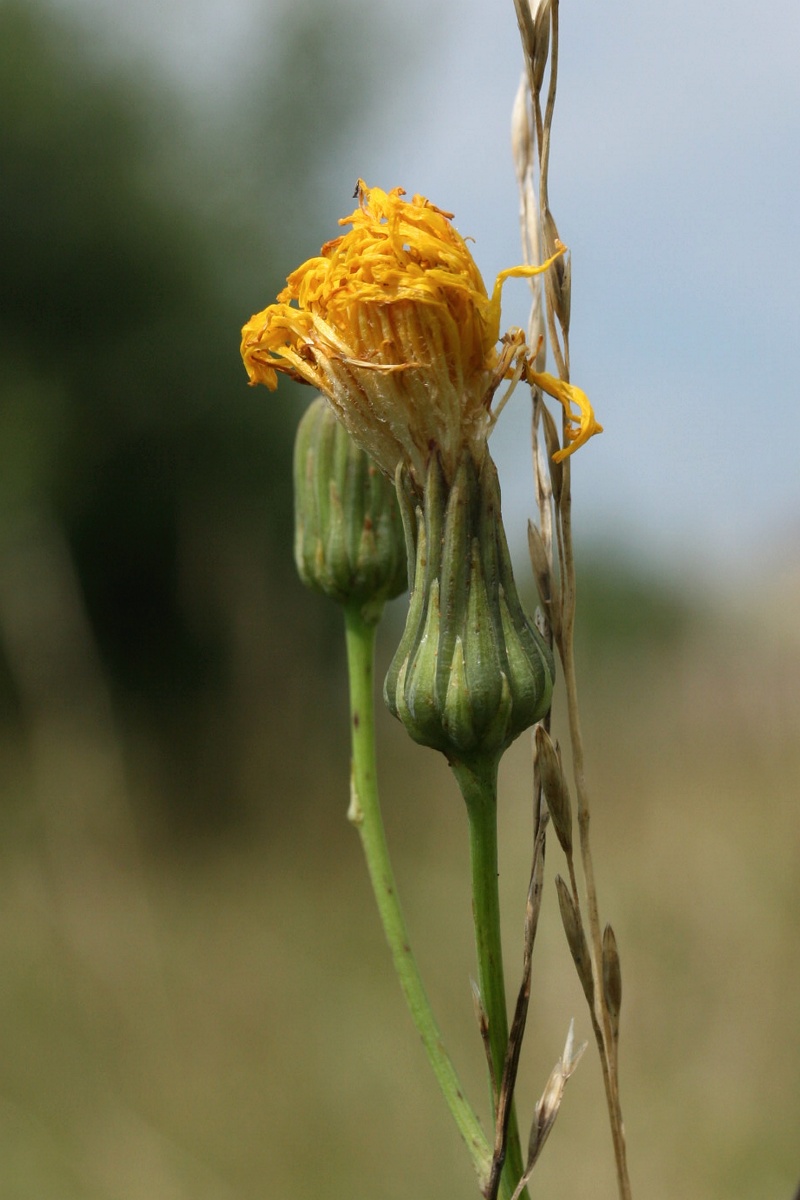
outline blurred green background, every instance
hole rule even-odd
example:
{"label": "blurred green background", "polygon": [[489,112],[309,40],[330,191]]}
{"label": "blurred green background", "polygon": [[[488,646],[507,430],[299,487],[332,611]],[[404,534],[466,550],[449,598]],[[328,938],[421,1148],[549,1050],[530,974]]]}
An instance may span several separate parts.
{"label": "blurred green background", "polygon": [[[290,441],[305,395],[283,383],[278,397],[246,387],[237,349],[240,324],[279,290],[287,270],[332,234],[331,202],[320,180],[353,131],[372,79],[324,6],[282,8],[264,34],[266,69],[211,118],[148,64],[109,54],[87,21],[28,1],[0,4],[0,1181],[0,1195],[15,1200],[287,1200],[474,1196],[470,1171],[404,1010],[372,908],[357,841],[346,822],[349,753],[338,614],[300,588],[291,565]],[[581,663],[602,914],[614,924],[624,961],[623,1092],[635,1193],[650,1200],[790,1197],[800,1175],[799,878],[797,589],[777,580],[737,595],[651,572],[616,548],[586,546],[581,567]],[[484,1078],[467,979],[473,968],[463,813],[445,767],[379,714],[386,813],[411,928],[435,1006],[471,1094],[482,1103]],[[591,1049],[579,1069],[536,1177],[535,1196],[615,1195],[598,1069]],[[590,1028],[564,945],[550,881],[534,965],[534,991],[519,1093],[524,1126],[574,1017],[580,1039]],[[502,872],[511,984],[516,976],[529,854],[530,746],[522,737],[503,765]],[[403,614],[395,604],[381,635],[385,667]],[[310,98],[326,95],[324,128]]]}

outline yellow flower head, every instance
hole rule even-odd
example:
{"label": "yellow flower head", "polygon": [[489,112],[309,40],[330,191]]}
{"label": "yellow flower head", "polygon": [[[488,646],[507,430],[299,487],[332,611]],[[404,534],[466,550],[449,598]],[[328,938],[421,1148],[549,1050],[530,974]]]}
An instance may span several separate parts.
{"label": "yellow flower head", "polygon": [[522,331],[513,329],[500,340],[500,302],[502,283],[510,276],[532,276],[550,265],[514,267],[500,273],[490,297],[471,254],[446,213],[419,195],[406,202],[401,188],[387,192],[358,183],[356,211],[338,223],[351,228],[292,273],[276,302],[252,317],[243,329],[242,355],[251,384],[262,383],[274,391],[278,371],[313,385],[326,395],[351,435],[390,476],[402,460],[420,486],[432,455],[438,451],[446,478],[452,480],[466,447],[479,467],[492,423],[491,399],[503,378],[521,375],[526,351]]}

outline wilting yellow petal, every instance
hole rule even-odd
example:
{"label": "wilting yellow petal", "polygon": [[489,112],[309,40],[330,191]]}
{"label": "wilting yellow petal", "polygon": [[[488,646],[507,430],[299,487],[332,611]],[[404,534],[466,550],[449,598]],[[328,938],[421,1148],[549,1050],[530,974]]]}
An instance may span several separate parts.
{"label": "wilting yellow petal", "polygon": [[[529,368],[528,373],[529,380],[563,405],[570,423],[566,429],[566,437],[571,444],[553,455],[554,461],[560,462],[589,440],[593,435],[603,432],[603,428],[595,419],[592,407],[584,391],[545,372],[537,372]],[[573,411],[572,405],[577,409],[577,413]]]}

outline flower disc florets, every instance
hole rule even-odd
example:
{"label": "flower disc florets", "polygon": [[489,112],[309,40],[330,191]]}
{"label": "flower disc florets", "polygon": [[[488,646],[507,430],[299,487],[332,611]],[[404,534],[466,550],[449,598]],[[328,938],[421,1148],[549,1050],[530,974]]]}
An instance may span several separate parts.
{"label": "flower disc florets", "polygon": [[546,268],[520,266],[500,273],[490,297],[466,243],[453,226],[450,215],[416,194],[409,203],[400,188],[386,192],[358,183],[358,208],[340,223],[351,228],[291,274],[276,303],[252,317],[243,329],[242,354],[251,381],[275,389],[278,371],[313,385],[325,394],[351,435],[391,477],[401,461],[421,488],[432,456],[437,453],[446,479],[452,479],[466,448],[479,468],[492,422],[490,403],[501,380],[522,371],[526,349],[521,331],[515,329],[500,340],[500,294],[503,281],[510,276],[531,276]]}

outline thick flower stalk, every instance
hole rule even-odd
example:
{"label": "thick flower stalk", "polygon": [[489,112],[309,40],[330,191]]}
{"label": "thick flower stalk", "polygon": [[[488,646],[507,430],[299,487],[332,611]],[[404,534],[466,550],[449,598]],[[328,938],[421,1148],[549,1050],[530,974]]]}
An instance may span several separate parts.
{"label": "thick flower stalk", "polygon": [[[279,372],[311,384],[325,394],[348,431],[390,478],[402,462],[421,491],[433,452],[438,452],[446,481],[452,482],[466,447],[480,470],[493,420],[491,402],[502,381],[526,374],[529,352],[519,328],[500,336],[501,287],[509,277],[530,277],[546,270],[563,251],[562,247],[542,266],[515,266],[499,273],[490,296],[468,248],[447,214],[419,194],[406,202],[401,188],[387,192],[358,183],[358,208],[339,223],[351,228],[292,273],[276,302],[252,317],[242,329],[242,354],[251,384],[262,383],[274,391]],[[590,410],[580,408],[575,444],[598,430]],[[577,397],[561,393],[555,397],[566,406]]]}

